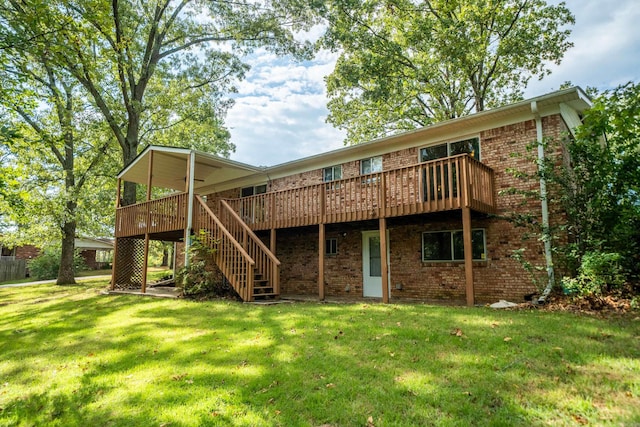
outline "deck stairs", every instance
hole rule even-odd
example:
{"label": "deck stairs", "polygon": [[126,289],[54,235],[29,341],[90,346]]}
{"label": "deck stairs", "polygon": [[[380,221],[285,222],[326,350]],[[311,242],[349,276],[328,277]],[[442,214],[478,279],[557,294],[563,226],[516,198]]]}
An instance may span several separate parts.
{"label": "deck stairs", "polygon": [[243,301],[247,302],[279,298],[279,270],[280,262],[275,256],[231,208],[226,202],[222,201],[217,215],[213,212],[202,198],[196,196],[193,227],[206,245],[214,249],[213,260],[222,273]]}

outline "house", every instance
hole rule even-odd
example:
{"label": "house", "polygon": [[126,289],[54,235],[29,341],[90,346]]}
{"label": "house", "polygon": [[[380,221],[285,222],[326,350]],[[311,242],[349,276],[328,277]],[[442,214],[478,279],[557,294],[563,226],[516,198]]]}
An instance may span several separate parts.
{"label": "house", "polygon": [[[505,299],[521,301],[525,296],[539,291],[526,269],[511,254],[521,248],[531,264],[544,266],[553,281],[553,262],[550,244],[526,238],[525,231],[506,218],[513,212],[530,213],[545,226],[563,219],[554,206],[549,206],[545,197],[524,201],[514,190],[546,192],[544,179],[521,179],[513,170],[534,176],[538,165],[528,157],[545,158],[545,140],[570,138],[590,103],[583,91],[576,87],[404,133],[269,167],[257,167],[182,148],[148,146],[118,176],[118,184],[113,289],[146,288],[146,263],[149,240],[184,241],[188,247],[194,235],[202,230],[207,243],[218,248],[213,257],[217,266],[245,301],[281,295],[349,296],[360,298],[380,298],[384,301],[407,300],[465,302],[469,305]],[[123,180],[147,186],[147,199],[126,207],[119,204]],[[158,187],[174,191],[165,197],[151,200],[151,188]],[[553,154],[563,154],[561,145]]]}
{"label": "house", "polygon": [[40,249],[33,245],[29,245],[11,246],[4,244],[0,243],[0,259],[7,260],[29,260],[37,257],[40,253]]}
{"label": "house", "polygon": [[88,269],[93,270],[103,269],[108,267],[112,260],[113,242],[111,239],[101,239],[82,237],[74,238],[74,246],[76,250],[83,259]]}

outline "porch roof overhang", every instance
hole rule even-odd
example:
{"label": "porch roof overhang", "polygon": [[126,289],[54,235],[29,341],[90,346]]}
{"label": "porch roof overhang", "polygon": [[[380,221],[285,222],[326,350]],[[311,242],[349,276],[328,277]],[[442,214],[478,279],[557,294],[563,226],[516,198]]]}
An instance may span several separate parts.
{"label": "porch roof overhang", "polygon": [[74,246],[76,249],[87,250],[113,250],[113,244],[111,241],[107,241],[103,239],[95,239],[83,237],[79,237],[74,239]]}
{"label": "porch roof overhang", "polygon": [[180,191],[184,191],[187,175],[189,154],[195,155],[194,190],[197,194],[205,187],[211,189],[221,182],[240,179],[261,172],[263,168],[258,168],[253,166],[223,158],[208,153],[184,148],[149,145],[126,167],[116,176],[121,180],[146,185],[148,180],[149,164],[153,151],[152,180],[152,186]]}

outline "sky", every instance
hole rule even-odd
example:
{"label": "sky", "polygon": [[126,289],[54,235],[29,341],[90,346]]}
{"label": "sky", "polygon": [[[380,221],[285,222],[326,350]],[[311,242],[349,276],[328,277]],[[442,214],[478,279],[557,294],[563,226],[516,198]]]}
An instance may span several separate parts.
{"label": "sky", "polygon": [[[230,159],[258,166],[270,166],[343,147],[345,133],[325,122],[328,114],[324,77],[332,72],[338,53],[320,52],[312,61],[298,62],[259,51],[248,62],[252,67],[245,80],[239,83],[234,105],[228,114],[226,123],[231,132],[231,140],[237,147]],[[525,92],[526,99],[557,90],[561,84],[568,81],[583,88],[590,86],[603,90],[610,89],[629,81],[640,81],[640,8],[635,0],[565,0],[576,19],[570,39],[575,45],[566,52],[561,65],[550,64],[552,74],[541,81],[532,78]]]}

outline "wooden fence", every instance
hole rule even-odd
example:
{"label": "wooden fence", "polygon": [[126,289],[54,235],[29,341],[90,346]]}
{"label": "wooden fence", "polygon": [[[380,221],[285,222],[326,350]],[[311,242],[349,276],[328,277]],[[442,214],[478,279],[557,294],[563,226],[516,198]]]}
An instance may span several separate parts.
{"label": "wooden fence", "polygon": [[0,282],[8,281],[12,280],[21,279],[26,277],[26,260],[0,260]]}

